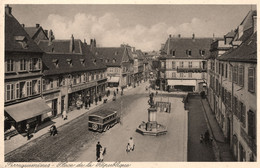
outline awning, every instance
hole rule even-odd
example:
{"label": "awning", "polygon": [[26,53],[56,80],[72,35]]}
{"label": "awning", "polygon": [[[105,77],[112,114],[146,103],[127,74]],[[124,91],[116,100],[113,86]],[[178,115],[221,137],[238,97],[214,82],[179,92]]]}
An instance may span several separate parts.
{"label": "awning", "polygon": [[174,86],[177,85],[192,86],[196,86],[196,80],[168,80],[168,85]]}
{"label": "awning", "polygon": [[17,122],[19,122],[30,118],[35,117],[42,114],[52,111],[52,110],[45,102],[42,98],[37,98],[32,100],[31,100],[20,103],[6,107],[5,106],[5,111]]}
{"label": "awning", "polygon": [[119,81],[119,77],[110,77],[112,78],[107,81],[110,83],[118,83]]}

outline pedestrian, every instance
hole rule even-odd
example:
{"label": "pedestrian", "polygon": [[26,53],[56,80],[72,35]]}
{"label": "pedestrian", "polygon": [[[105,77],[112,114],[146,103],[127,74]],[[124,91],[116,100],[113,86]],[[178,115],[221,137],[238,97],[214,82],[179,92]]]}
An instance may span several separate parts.
{"label": "pedestrian", "polygon": [[63,120],[67,120],[67,112],[64,108],[63,114],[62,112],[62,116]]}
{"label": "pedestrian", "polygon": [[89,105],[88,100],[89,102],[88,98],[86,98],[85,103],[85,109],[88,109],[88,103]]}
{"label": "pedestrian", "polygon": [[116,91],[117,89],[117,95],[119,90],[117,87]]}
{"label": "pedestrian", "polygon": [[38,129],[38,122],[35,126],[34,131],[34,133],[36,133]]}
{"label": "pedestrian", "polygon": [[89,99],[88,103],[89,107],[88,105],[89,109],[91,106],[91,100]]}
{"label": "pedestrian", "polygon": [[210,137],[209,132],[207,129],[206,132],[204,134],[204,138],[206,145],[209,141],[209,135]]}
{"label": "pedestrian", "polygon": [[132,137],[131,136],[129,140],[130,150],[134,151],[134,147],[135,147],[134,141]]}
{"label": "pedestrian", "polygon": [[105,153],[105,148],[104,151],[101,145],[100,152],[100,156],[99,161],[102,162],[103,162],[103,157]]}
{"label": "pedestrian", "polygon": [[50,128],[50,137],[51,135],[54,136],[58,134],[58,133],[57,129],[54,123]]}
{"label": "pedestrian", "polygon": [[99,101],[102,101],[102,97],[100,92],[99,95]]}
{"label": "pedestrian", "polygon": [[114,91],[114,98],[116,95],[116,91]]}
{"label": "pedestrian", "polygon": [[121,96],[123,96],[123,89],[121,92]]}
{"label": "pedestrian", "polygon": [[200,137],[200,143],[203,143],[204,137],[203,139],[203,134],[201,134]]}
{"label": "pedestrian", "polygon": [[126,150],[127,154],[130,152],[131,148],[130,147],[130,143],[128,143],[126,147]]}
{"label": "pedestrian", "polygon": [[27,139],[28,141],[30,138],[30,126],[27,122],[26,126],[26,130],[25,128]]}
{"label": "pedestrian", "polygon": [[99,161],[100,157],[100,150],[102,147],[99,141],[98,142],[96,146],[96,160]]}
{"label": "pedestrian", "polygon": [[95,97],[95,105],[97,105],[98,99],[97,94]]}

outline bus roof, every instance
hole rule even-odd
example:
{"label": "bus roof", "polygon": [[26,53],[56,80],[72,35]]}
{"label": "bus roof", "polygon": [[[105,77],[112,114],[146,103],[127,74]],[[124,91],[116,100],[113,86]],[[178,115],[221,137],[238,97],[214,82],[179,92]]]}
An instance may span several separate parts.
{"label": "bus roof", "polygon": [[88,116],[101,116],[99,117],[104,118],[113,114],[117,112],[114,110],[105,110],[101,109],[103,110],[99,110],[95,112],[94,112]]}

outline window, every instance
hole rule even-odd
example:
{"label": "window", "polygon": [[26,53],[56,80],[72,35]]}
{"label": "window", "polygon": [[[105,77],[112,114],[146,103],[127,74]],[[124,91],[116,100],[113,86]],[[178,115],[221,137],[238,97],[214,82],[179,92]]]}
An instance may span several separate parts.
{"label": "window", "polygon": [[242,124],[243,127],[247,126],[246,125],[246,109],[245,105],[241,102],[240,106],[241,104],[240,110],[241,108],[240,115],[240,120]]}
{"label": "window", "polygon": [[21,59],[20,62],[20,69],[21,71],[25,71],[26,69],[26,60],[25,59]]}
{"label": "window", "polygon": [[179,63],[181,68],[185,67],[184,66],[184,62],[182,61],[180,62]]}
{"label": "window", "polygon": [[27,84],[27,96],[31,96],[32,94],[32,81],[27,81],[26,84],[27,82],[26,86]]}
{"label": "window", "polygon": [[173,72],[172,74],[172,78],[176,78],[176,72]]}
{"label": "window", "polygon": [[232,110],[235,116],[237,116],[237,108],[238,104],[237,99],[236,97],[233,97],[232,108]]}
{"label": "window", "polygon": [[200,55],[203,56],[205,55],[205,50],[199,50]]}
{"label": "window", "polygon": [[32,93],[33,95],[39,93],[38,90],[39,92],[38,87],[37,80],[33,80],[32,83],[32,89],[33,89]]}
{"label": "window", "polygon": [[232,79],[232,66],[229,65],[229,78],[228,76],[230,82]]}
{"label": "window", "polygon": [[47,90],[46,89],[46,80],[44,79],[42,80],[43,86],[43,91]]}
{"label": "window", "polygon": [[183,73],[180,73],[180,77],[184,77]]}
{"label": "window", "polygon": [[53,89],[54,85],[53,84],[53,79],[50,79],[50,81],[49,79],[50,89]]}
{"label": "window", "polygon": [[94,73],[92,73],[91,76],[91,80],[94,80]]}
{"label": "window", "polygon": [[238,73],[238,82],[239,86],[243,86],[244,84],[244,66],[241,65],[239,68]]}
{"label": "window", "polygon": [[224,76],[224,64],[222,62],[221,67],[221,75]]}
{"label": "window", "polygon": [[38,80],[38,93],[42,92],[41,91],[41,82],[42,81]]}
{"label": "window", "polygon": [[14,84],[7,84],[6,87],[6,99],[7,101],[15,99],[14,98]]}
{"label": "window", "polygon": [[16,83],[16,99],[19,99],[20,97],[20,84],[18,83]]}
{"label": "window", "polygon": [[225,64],[225,78],[227,78],[228,72],[228,66],[229,65]]}
{"label": "window", "polygon": [[188,77],[191,78],[192,78],[192,73],[188,73]]}
{"label": "window", "polygon": [[190,50],[186,50],[186,55],[191,56],[192,54],[191,50],[189,49]]}
{"label": "window", "polygon": [[191,68],[192,68],[192,62],[190,60],[189,63],[188,67]]}
{"label": "window", "polygon": [[248,112],[248,134],[251,138],[255,140],[256,138],[256,116],[254,112],[250,110]]}
{"label": "window", "polygon": [[239,67],[235,66],[233,68],[233,76],[232,74],[233,78],[233,82],[236,83],[237,83],[237,68]]}
{"label": "window", "polygon": [[40,58],[31,58],[29,61],[29,68],[31,71],[36,70],[41,70],[42,65],[41,60]]}
{"label": "window", "polygon": [[248,68],[248,91],[253,92],[255,91],[255,68]]}
{"label": "window", "polygon": [[202,79],[205,79],[205,74],[206,73],[202,72]]}
{"label": "window", "polygon": [[175,50],[171,50],[172,56],[175,56]]}
{"label": "window", "polygon": [[14,61],[12,59],[8,59],[7,61],[7,65],[6,68],[7,72],[13,72],[14,70]]}
{"label": "window", "polygon": [[176,62],[174,61],[172,61],[172,69],[176,69]]}

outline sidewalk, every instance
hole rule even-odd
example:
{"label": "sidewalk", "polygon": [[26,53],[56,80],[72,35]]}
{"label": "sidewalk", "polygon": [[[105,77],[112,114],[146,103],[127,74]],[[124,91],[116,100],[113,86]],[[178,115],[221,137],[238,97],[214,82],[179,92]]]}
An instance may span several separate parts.
{"label": "sidewalk", "polygon": [[203,106],[205,117],[207,124],[209,128],[210,134],[212,135],[213,139],[213,144],[215,148],[215,154],[217,158],[218,161],[227,161],[225,162],[231,161],[235,161],[233,158],[233,157],[230,150],[229,143],[225,142],[225,138],[221,129],[208,103],[207,99],[202,99],[200,98]]}
{"label": "sidewalk", "polygon": [[[17,135],[12,137],[11,139],[7,140],[4,141],[4,147],[5,147],[4,151],[5,155],[14,150],[38,138],[47,133],[49,133],[49,128],[51,124],[55,123],[56,127],[58,128],[68,123],[84,114],[88,113],[92,110],[99,106],[101,106],[103,105],[103,101],[100,101],[96,106],[94,102],[89,109],[85,109],[84,106],[82,109],[78,110],[76,109],[72,111],[68,112],[68,120],[63,120],[62,116],[55,118],[48,122],[44,124],[42,124],[46,126],[43,128],[41,128],[41,125],[37,132],[33,134],[33,137],[29,140],[27,140],[27,137],[20,134]],[[111,100],[112,102],[113,94],[114,89],[110,89],[110,95],[111,96],[107,97],[106,96],[102,99],[107,98],[107,102],[108,104]],[[130,86],[130,87],[124,89],[124,94],[134,88]],[[121,97],[120,92],[119,92],[117,96],[117,97]],[[139,86],[140,86],[146,83],[141,83]]]}

